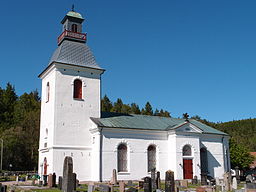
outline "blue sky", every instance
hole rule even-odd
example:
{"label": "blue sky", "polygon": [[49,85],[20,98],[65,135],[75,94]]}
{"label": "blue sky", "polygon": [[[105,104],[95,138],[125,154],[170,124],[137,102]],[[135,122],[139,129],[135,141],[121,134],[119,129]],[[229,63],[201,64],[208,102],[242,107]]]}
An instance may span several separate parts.
{"label": "blue sky", "polygon": [[83,31],[88,33],[88,44],[92,50],[100,66],[107,70],[102,77],[102,94],[107,94],[112,101],[122,97],[124,103],[137,102],[142,108],[148,100],[154,108],[169,110],[172,116],[181,117],[186,111],[190,116],[197,115],[214,122],[235,120],[255,117],[256,101],[256,71],[256,1],[220,0],[163,0],[159,1],[147,0],[78,0],[10,1],[0,1],[1,32],[0,55],[1,60],[0,79],[0,87],[5,87],[7,82],[11,82],[19,95],[36,89],[41,90],[41,82],[37,75],[46,67],[51,56],[57,45],[56,41],[61,32],[61,26],[60,22],[66,13],[71,9],[71,5],[75,3],[75,10],[81,13],[85,19]]}

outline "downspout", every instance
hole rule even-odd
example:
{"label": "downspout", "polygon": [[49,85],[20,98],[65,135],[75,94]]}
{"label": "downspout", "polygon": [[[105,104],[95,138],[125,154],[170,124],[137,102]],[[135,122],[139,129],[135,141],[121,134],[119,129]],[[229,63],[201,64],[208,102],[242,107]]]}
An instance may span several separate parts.
{"label": "downspout", "polygon": [[102,132],[102,128],[99,129],[100,139],[100,147],[99,154],[100,152],[99,157],[99,181],[102,182],[102,149],[103,139]]}

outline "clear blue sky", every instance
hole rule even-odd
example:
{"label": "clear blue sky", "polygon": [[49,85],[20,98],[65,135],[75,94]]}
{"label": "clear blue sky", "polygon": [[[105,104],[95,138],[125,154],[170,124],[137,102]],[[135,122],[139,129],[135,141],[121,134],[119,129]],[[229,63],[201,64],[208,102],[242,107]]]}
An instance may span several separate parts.
{"label": "clear blue sky", "polygon": [[57,45],[57,38],[61,31],[61,20],[74,2],[76,11],[81,13],[86,19],[83,28],[88,34],[88,44],[92,50],[100,66],[107,70],[102,77],[102,94],[107,94],[112,101],[122,97],[124,103],[137,102],[142,108],[148,100],[154,108],[162,108],[171,112],[172,117],[181,117],[186,111],[190,116],[198,115],[211,121],[227,121],[248,118],[255,118],[256,100],[256,1],[226,0],[121,0],[51,0],[37,1],[33,0],[19,1],[0,1],[1,32],[0,55],[1,60],[0,79],[0,86],[5,87],[6,83],[10,82],[14,85],[18,95],[37,89],[41,92],[41,82],[37,75],[46,67],[51,56]]}

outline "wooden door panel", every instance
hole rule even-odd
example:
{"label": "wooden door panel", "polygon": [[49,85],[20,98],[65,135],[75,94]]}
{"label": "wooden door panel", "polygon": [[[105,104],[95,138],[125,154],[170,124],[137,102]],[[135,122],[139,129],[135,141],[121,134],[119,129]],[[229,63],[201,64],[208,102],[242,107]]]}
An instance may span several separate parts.
{"label": "wooden door panel", "polygon": [[184,179],[193,179],[193,166],[192,159],[183,159],[183,173]]}

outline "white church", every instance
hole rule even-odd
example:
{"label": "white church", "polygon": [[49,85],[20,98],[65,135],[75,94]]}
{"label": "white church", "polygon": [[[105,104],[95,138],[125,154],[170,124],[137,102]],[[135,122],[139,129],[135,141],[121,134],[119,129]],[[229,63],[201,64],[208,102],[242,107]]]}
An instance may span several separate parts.
{"label": "white church", "polygon": [[130,114],[121,114],[101,112],[101,75],[106,71],[99,66],[87,44],[86,33],[82,33],[82,24],[84,20],[83,16],[73,10],[67,13],[61,22],[63,26],[61,34],[58,38],[58,47],[54,52],[48,65],[39,76],[42,80],[41,123],[40,128],[39,161],[38,170],[40,175],[47,175],[55,172],[57,176],[62,176],[63,170],[63,164],[65,156],[73,157],[74,171],[80,181],[107,181],[111,179],[113,169],[117,170],[117,180],[137,180],[150,175],[152,167],[161,172],[161,178],[164,178],[165,171],[170,170],[174,171],[175,179],[192,179],[195,175],[199,178],[202,173],[215,177],[223,178],[224,172],[230,171],[229,148],[229,136],[225,133],[212,128],[195,120]]}

